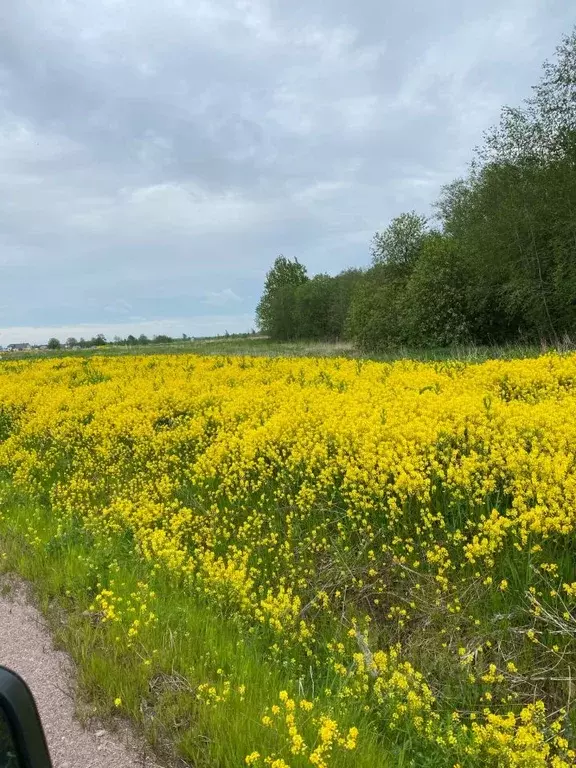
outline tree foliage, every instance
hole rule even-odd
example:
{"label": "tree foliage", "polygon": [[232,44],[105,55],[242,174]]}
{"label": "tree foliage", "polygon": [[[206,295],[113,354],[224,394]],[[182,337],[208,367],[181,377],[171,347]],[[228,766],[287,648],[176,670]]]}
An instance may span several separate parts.
{"label": "tree foliage", "polygon": [[[519,339],[556,341],[576,334],[576,27],[558,46],[554,60],[544,63],[542,78],[520,107],[504,107],[498,124],[488,131],[481,146],[476,149],[467,174],[444,187],[434,207],[440,229],[429,229],[427,219],[414,211],[400,214],[381,232],[376,233],[370,246],[372,265],[364,271],[347,271],[336,277],[321,274],[307,281],[304,266],[278,259],[269,275],[259,310],[260,324],[278,338],[339,338],[346,333],[365,349],[375,349],[397,344],[446,345],[465,342],[500,343]],[[275,312],[284,322],[274,327],[271,319]],[[291,334],[279,332],[289,325]]]}
{"label": "tree foliage", "polygon": [[264,291],[256,310],[257,321],[261,331],[276,339],[287,340],[296,338],[298,334],[295,307],[295,296],[296,288],[308,280],[306,269],[297,259],[291,260],[280,254],[276,259],[266,277]]}
{"label": "tree foliage", "polygon": [[437,231],[428,234],[423,244],[421,254],[407,283],[406,288],[403,319],[406,327],[407,340],[412,344],[421,345],[443,346],[471,341],[470,315],[465,288],[466,278],[454,238]]}
{"label": "tree foliage", "polygon": [[395,267],[399,270],[412,268],[417,259],[425,236],[427,222],[426,217],[413,212],[398,215],[383,232],[378,232],[373,236],[371,251],[373,265],[386,264]]}

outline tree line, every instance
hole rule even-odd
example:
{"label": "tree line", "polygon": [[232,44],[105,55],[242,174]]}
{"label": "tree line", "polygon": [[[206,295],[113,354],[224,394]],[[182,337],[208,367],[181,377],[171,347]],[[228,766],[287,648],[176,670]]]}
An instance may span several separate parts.
{"label": "tree line", "polygon": [[109,346],[142,346],[150,344],[169,344],[178,341],[187,341],[191,338],[185,334],[178,339],[163,334],[154,336],[150,338],[143,334],[137,337],[131,334],[124,338],[117,336],[111,341],[107,340],[104,334],[99,334],[89,339],[70,337],[64,342],[54,337],[50,338],[47,344],[48,349],[56,350],[64,348],[71,349],[80,349]]}
{"label": "tree line", "polygon": [[106,339],[105,335],[101,333],[89,339],[70,337],[63,341],[55,337],[50,338],[46,346],[50,350],[71,349],[86,349],[109,346],[136,347],[151,345],[164,345],[180,342],[201,341],[208,338],[237,339],[253,338],[258,335],[253,329],[248,332],[240,333],[230,333],[226,330],[223,335],[219,334],[215,337],[192,337],[184,333],[179,337],[172,337],[165,334],[161,334],[149,337],[142,333],[137,337],[131,334],[126,337],[115,336],[112,340]]}
{"label": "tree line", "polygon": [[504,107],[498,124],[485,133],[482,145],[475,150],[466,175],[443,187],[434,207],[434,221],[414,211],[397,215],[384,231],[376,233],[371,244],[371,264],[365,269],[349,269],[337,275],[319,274],[310,278],[300,261],[279,256],[268,273],[256,314],[261,331],[276,339],[353,339],[364,350],[400,345],[437,346],[465,343],[506,343],[521,340],[558,342],[576,333],[576,27],[558,46],[554,60],[545,62],[540,82],[519,108]]}

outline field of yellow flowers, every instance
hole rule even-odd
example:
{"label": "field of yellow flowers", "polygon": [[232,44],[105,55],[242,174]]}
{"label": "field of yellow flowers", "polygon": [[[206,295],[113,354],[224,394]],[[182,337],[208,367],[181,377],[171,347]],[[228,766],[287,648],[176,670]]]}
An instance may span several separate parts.
{"label": "field of yellow flowers", "polygon": [[102,707],[134,717],[159,749],[170,749],[197,766],[328,767],[408,766],[566,768],[576,763],[576,355],[548,355],[535,359],[481,363],[384,363],[337,359],[228,358],[185,355],[2,362],[0,366],[0,555],[4,566],[33,579],[67,614],[67,643],[79,663],[82,680]]}

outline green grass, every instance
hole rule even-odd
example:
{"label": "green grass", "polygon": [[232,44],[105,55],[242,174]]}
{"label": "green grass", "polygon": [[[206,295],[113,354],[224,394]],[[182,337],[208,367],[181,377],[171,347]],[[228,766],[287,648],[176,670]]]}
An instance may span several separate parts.
{"label": "green grass", "polygon": [[[245,631],[231,620],[224,606],[218,613],[182,582],[175,583],[167,571],[154,567],[136,554],[126,536],[99,539],[73,520],[54,516],[49,507],[15,492],[7,479],[0,486],[0,572],[15,572],[34,584],[40,607],[48,617],[58,644],[70,653],[78,666],[82,711],[106,722],[118,714],[128,717],[163,759],[179,758],[198,768],[243,766],[245,756],[257,749],[265,754],[277,752],[291,764],[285,741],[260,722],[267,706],[278,702],[278,691],[311,697],[312,690],[319,701],[316,708],[331,714],[334,708],[333,695],[323,695],[324,689],[338,690],[338,684],[326,664],[325,678],[301,679],[301,691],[294,687],[293,670],[267,660],[262,639]],[[386,632],[373,638],[379,648],[401,640],[405,654],[417,661],[434,690],[442,690],[441,710],[477,711],[479,705],[465,681],[467,674],[457,663],[456,647],[462,642],[469,648],[484,644],[488,638],[517,658],[512,646],[509,620],[494,626],[494,615],[507,616],[520,602],[528,581],[533,581],[529,568],[516,558],[502,568],[511,585],[506,595],[482,587],[480,579],[462,594],[462,615],[450,613],[447,605],[434,607],[434,581],[417,592],[411,588],[411,573],[403,582],[388,575],[390,592],[418,600],[417,610],[436,630],[421,633],[410,625],[396,637]],[[358,726],[363,737],[359,751],[338,754],[337,768],[453,768],[453,755],[424,742],[410,729],[398,733],[395,739],[380,726],[373,709],[365,715],[356,699],[351,709],[338,701],[337,721],[344,727]],[[156,595],[150,602],[158,620],[142,630],[134,642],[128,642],[125,623],[103,622],[93,598],[104,586],[124,595],[142,595],[142,584]],[[228,700],[210,706],[198,700],[199,685],[207,683],[221,693],[224,680],[230,680],[233,693]],[[544,665],[539,649],[529,645],[523,652],[523,667],[536,670]],[[466,627],[465,617],[471,609],[482,625]],[[334,638],[334,625],[324,627],[327,639]],[[313,729],[303,726],[310,743],[315,738]],[[243,699],[236,690],[240,683],[247,687]],[[567,692],[558,699],[558,707],[565,706]]]}
{"label": "green grass", "polygon": [[[162,758],[181,758],[194,767],[240,766],[255,748],[265,753],[279,751],[289,760],[284,741],[260,722],[266,706],[279,702],[277,692],[285,689],[297,696],[281,666],[264,662],[257,637],[252,641],[223,615],[216,615],[164,574],[144,562],[121,539],[96,546],[89,533],[72,523],[63,526],[47,509],[13,492],[8,481],[0,486],[4,512],[0,519],[0,573],[16,573],[33,584],[39,606],[48,619],[57,644],[69,652],[77,665],[81,712],[107,721],[119,713],[128,717]],[[142,583],[155,592],[154,609],[158,620],[139,633],[137,641],[130,643],[114,622],[102,622],[91,602],[101,586],[114,587],[116,580],[122,581],[122,594],[138,593]],[[405,748],[383,743],[372,723],[361,713],[351,710],[340,715],[339,722],[343,727],[359,726],[363,735],[361,752],[341,753],[338,766],[386,768],[412,765],[401,758]],[[198,686],[205,682],[221,690],[224,678],[232,681],[232,693],[229,700],[208,706],[198,700]],[[240,682],[247,687],[242,700],[236,689]],[[332,710],[331,700],[324,698],[326,713]],[[328,681],[316,680],[319,691]]]}
{"label": "green grass", "polygon": [[352,341],[328,342],[305,341],[283,342],[273,341],[265,337],[216,337],[187,341],[176,341],[170,344],[154,344],[130,346],[110,345],[98,348],[71,350],[34,350],[16,353],[0,352],[0,361],[32,358],[114,356],[153,354],[185,354],[241,356],[330,357],[358,358],[385,361],[408,359],[427,361],[460,360],[466,362],[481,362],[491,359],[510,359],[534,357],[551,350],[566,351],[563,347],[539,346],[531,344],[519,344],[485,346],[471,345],[444,347],[401,347],[379,352],[362,352]]}

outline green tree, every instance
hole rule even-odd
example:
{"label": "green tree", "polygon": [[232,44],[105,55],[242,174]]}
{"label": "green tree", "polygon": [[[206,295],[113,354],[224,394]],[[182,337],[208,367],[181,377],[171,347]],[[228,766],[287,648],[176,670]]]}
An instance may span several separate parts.
{"label": "green tree", "polygon": [[337,339],[341,339],[346,338],[348,329],[347,321],[355,289],[363,278],[363,271],[355,268],[350,268],[340,273],[333,278],[334,284],[329,312],[329,332],[330,338]]}
{"label": "green tree", "polygon": [[406,278],[398,274],[395,266],[379,262],[366,271],[356,287],[351,302],[347,323],[347,335],[355,341],[361,349],[368,351],[376,351],[407,342],[407,327],[404,316]]}
{"label": "green tree", "polygon": [[306,269],[297,259],[291,260],[281,255],[276,258],[273,266],[267,274],[263,293],[256,310],[257,321],[260,330],[275,339],[286,340],[295,338],[298,334],[297,321],[295,311],[295,294],[296,288],[308,280]]}
{"label": "green tree", "polygon": [[405,321],[410,343],[416,346],[430,345],[447,346],[470,341],[470,335],[467,299],[468,295],[467,286],[468,277],[464,264],[459,256],[455,239],[436,230],[428,234],[423,243],[420,255],[406,286]]}
{"label": "green tree", "polygon": [[576,272],[574,264],[576,234],[576,29],[562,40],[553,61],[544,63],[542,79],[520,108],[503,108],[500,122],[488,132],[472,163],[469,177],[445,190],[439,205],[446,231],[457,236],[459,251],[474,278],[471,299],[476,308],[475,335],[482,339],[506,340],[522,335],[537,338],[555,339],[576,329]]}
{"label": "green tree", "polygon": [[62,345],[60,341],[57,338],[53,337],[48,340],[47,348],[51,350],[57,350],[61,349]]}
{"label": "green tree", "polygon": [[68,349],[78,346],[78,340],[74,337],[68,337],[65,344]]}
{"label": "green tree", "polygon": [[406,319],[406,290],[407,282],[419,258],[426,236],[427,219],[414,212],[402,214],[392,220],[389,226],[382,232],[376,233],[371,244],[372,267],[364,273],[355,290],[351,301],[347,325],[348,334],[365,350],[379,349],[405,343],[410,339]]}
{"label": "green tree", "polygon": [[461,259],[469,276],[469,304],[475,308],[475,318],[472,329],[479,341],[503,341],[521,336],[554,339],[567,332],[573,332],[576,322],[572,301],[576,296],[576,277],[573,257],[576,240],[576,186],[574,182],[574,160],[568,155],[563,158],[548,156],[544,159],[533,154],[531,145],[527,154],[514,160],[494,160],[473,169],[468,179],[446,189],[439,205],[445,231],[456,238]]}
{"label": "green tree", "polygon": [[331,338],[333,330],[330,326],[330,312],[333,301],[335,286],[334,278],[326,274],[318,274],[295,288],[294,295],[294,308],[297,337],[306,339],[325,340]]}
{"label": "green tree", "polygon": [[569,34],[564,36],[556,49],[555,58],[544,62],[542,76],[539,83],[533,87],[533,96],[524,100],[523,106],[517,108],[503,107],[499,124],[487,132],[484,143],[477,151],[478,161],[482,163],[499,162],[515,162],[526,157],[537,158],[544,161],[564,159],[568,156],[574,157],[574,147],[576,143],[576,25]]}
{"label": "green tree", "polygon": [[372,241],[371,251],[373,264],[386,264],[409,270],[417,259],[426,231],[427,220],[425,216],[420,215],[413,211],[408,213],[403,213],[393,219],[387,228],[382,232],[377,232]]}
{"label": "green tree", "polygon": [[469,179],[456,181],[443,191],[438,206],[446,235],[453,238],[465,279],[461,289],[466,295],[466,303],[469,308],[469,329],[473,340],[482,343],[502,342],[515,337],[522,332],[523,316],[510,290],[510,276],[517,276],[518,240],[511,225],[511,199],[507,192],[509,184],[504,167],[491,164],[470,174]]}

